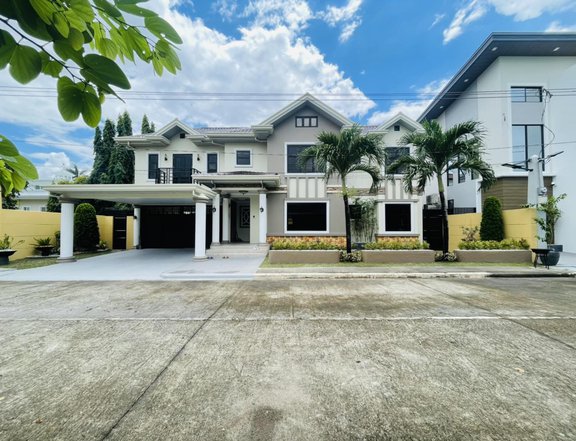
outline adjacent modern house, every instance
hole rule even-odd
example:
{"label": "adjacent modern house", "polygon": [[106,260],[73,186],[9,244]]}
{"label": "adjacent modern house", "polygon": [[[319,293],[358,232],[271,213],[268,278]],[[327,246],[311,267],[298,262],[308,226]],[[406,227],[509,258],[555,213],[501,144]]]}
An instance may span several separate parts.
{"label": "adjacent modern house", "polygon": [[[576,202],[574,165],[576,161],[576,126],[574,110],[576,106],[576,33],[495,33],[489,37],[439,94],[420,117],[419,121],[436,120],[446,129],[457,123],[469,120],[481,121],[486,131],[485,141],[486,159],[493,167],[498,181],[487,191],[479,191],[478,178],[461,171],[447,177],[447,199],[455,211],[481,211],[482,203],[486,196],[496,196],[501,200],[504,209],[520,208],[527,203],[527,188],[528,174],[526,161],[535,154],[542,158],[557,155],[541,162],[547,193],[557,195],[565,193],[569,196],[562,205],[563,217],[557,225],[557,242],[564,244],[565,251],[576,252],[576,237],[571,231],[568,219],[576,219]],[[432,185],[427,192],[429,201],[437,190]]]}
{"label": "adjacent modern house", "polygon": [[47,204],[50,195],[48,191],[44,190],[44,187],[51,184],[51,180],[36,180],[30,182],[26,188],[20,192],[16,198],[17,202],[17,209],[25,211],[41,211],[43,212],[47,210]]}
{"label": "adjacent modern house", "polygon": [[[63,216],[70,216],[74,200],[85,198],[99,199],[135,204],[134,243],[145,248],[172,247],[195,247],[196,258],[203,258],[207,246],[228,243],[265,244],[269,236],[340,236],[345,234],[341,185],[337,178],[325,183],[322,172],[311,162],[302,167],[296,159],[303,149],[317,142],[317,135],[323,131],[337,132],[353,126],[353,122],[326,104],[307,93],[260,123],[247,127],[193,128],[176,119],[152,134],[118,137],[117,142],[135,150],[135,182],[131,185],[96,185],[50,186],[49,191],[63,199]],[[368,195],[371,178],[360,173],[350,177],[348,185],[356,189],[359,197],[374,197],[377,201],[378,226],[377,234],[383,236],[413,236],[422,239],[422,196],[405,192],[399,175],[387,180],[375,195]],[[380,126],[364,126],[363,133],[381,133],[391,161],[400,155],[409,153],[409,147],[399,146],[399,140],[404,133],[421,130],[420,124],[400,114]]]}

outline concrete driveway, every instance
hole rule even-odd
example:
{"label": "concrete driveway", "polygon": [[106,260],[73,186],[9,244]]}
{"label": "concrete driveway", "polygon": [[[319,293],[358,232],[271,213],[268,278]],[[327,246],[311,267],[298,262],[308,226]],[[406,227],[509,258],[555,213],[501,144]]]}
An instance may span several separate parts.
{"label": "concrete driveway", "polygon": [[225,280],[229,279],[240,280],[251,280],[265,257],[266,252],[254,253],[247,255],[232,255],[223,257],[216,257],[205,260],[193,260],[194,249],[143,249],[139,250],[118,251],[72,262],[25,270],[13,271],[0,270],[0,280],[21,281],[64,281],[167,280],[173,279],[196,280]]}
{"label": "concrete driveway", "polygon": [[393,280],[324,280],[216,282],[0,282],[0,439],[19,440],[446,440],[576,440],[576,285],[574,279]]}

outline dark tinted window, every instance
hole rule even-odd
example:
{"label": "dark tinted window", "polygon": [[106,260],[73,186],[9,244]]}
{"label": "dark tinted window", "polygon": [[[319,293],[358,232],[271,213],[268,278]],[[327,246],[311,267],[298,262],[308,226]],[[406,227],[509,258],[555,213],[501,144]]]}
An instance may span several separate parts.
{"label": "dark tinted window", "polygon": [[[386,161],[385,166],[388,171],[389,166],[395,162],[395,161],[404,156],[408,156],[410,153],[410,147],[386,147]],[[392,172],[395,174],[401,174],[405,172],[405,167],[402,167]]]}
{"label": "dark tinted window", "polygon": [[411,231],[411,208],[410,204],[387,204],[385,208],[385,217],[386,231],[394,232],[399,231]]}
{"label": "dark tinted window", "polygon": [[301,167],[298,162],[298,157],[301,152],[310,145],[287,145],[287,173],[321,173],[316,165],[315,160],[310,160],[306,163],[305,167]]}
{"label": "dark tinted window", "polygon": [[215,153],[208,153],[207,156],[207,172],[210,173],[216,173],[218,170],[218,155]]}
{"label": "dark tinted window", "polygon": [[236,165],[251,165],[251,152],[248,150],[237,150],[236,153]]}
{"label": "dark tinted window", "polygon": [[148,179],[156,179],[158,166],[158,161],[159,155],[157,154],[149,154],[148,157]]}
{"label": "dark tinted window", "polygon": [[287,203],[287,231],[310,231],[325,232],[327,229],[327,224],[326,211],[327,205],[324,201],[323,203]]}

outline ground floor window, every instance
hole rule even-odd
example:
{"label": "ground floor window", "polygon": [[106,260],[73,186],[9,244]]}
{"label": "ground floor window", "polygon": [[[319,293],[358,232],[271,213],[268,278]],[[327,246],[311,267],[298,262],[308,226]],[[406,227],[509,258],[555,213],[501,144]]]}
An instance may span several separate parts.
{"label": "ground floor window", "polygon": [[385,209],[385,226],[387,232],[402,232],[411,231],[411,204],[386,204]]}
{"label": "ground floor window", "polygon": [[328,228],[328,202],[286,202],[286,232],[327,232]]}

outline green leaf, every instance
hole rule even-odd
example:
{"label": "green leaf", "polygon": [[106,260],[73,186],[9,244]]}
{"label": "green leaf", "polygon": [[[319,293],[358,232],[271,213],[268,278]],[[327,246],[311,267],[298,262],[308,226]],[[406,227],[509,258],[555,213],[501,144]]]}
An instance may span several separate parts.
{"label": "green leaf", "polygon": [[161,76],[164,68],[162,62],[156,53],[153,56],[152,60],[152,64],[155,71],[158,76]]}
{"label": "green leaf", "polygon": [[153,11],[131,4],[125,4],[117,3],[116,6],[121,10],[128,13],[136,16],[145,17],[156,17],[157,13]]}
{"label": "green leaf", "polygon": [[0,70],[5,68],[7,64],[8,64],[17,45],[14,39],[11,34],[4,30],[0,29]]}
{"label": "green leaf", "polygon": [[47,41],[53,41],[53,37],[48,30],[48,26],[42,20],[37,13],[32,7],[28,1],[18,0],[12,0],[12,3],[16,12],[16,19],[21,29],[30,36],[38,38]]}
{"label": "green leaf", "polygon": [[36,78],[40,74],[42,67],[42,62],[39,53],[31,47],[27,46],[17,45],[13,52],[10,62],[10,73],[14,79],[22,84],[26,84]]}
{"label": "green leaf", "polygon": [[70,0],[69,5],[76,15],[86,22],[91,22],[95,17],[93,9],[88,0]]}
{"label": "green leaf", "polygon": [[0,158],[9,157],[14,157],[19,155],[20,154],[18,150],[14,144],[8,139],[6,138],[2,135],[0,135]]}
{"label": "green leaf", "polygon": [[145,38],[134,28],[130,27],[131,28],[126,29],[124,33],[125,41],[129,49],[133,50],[139,58],[147,62],[149,61],[151,54],[150,48]]}
{"label": "green leaf", "polygon": [[57,13],[53,15],[53,25],[64,38],[68,38],[69,32],[70,32],[70,28],[68,22],[65,17],[62,13]]}
{"label": "green leaf", "polygon": [[38,179],[38,174],[36,169],[32,162],[23,156],[20,155],[15,158],[15,162],[10,163],[10,167],[17,173],[24,177],[25,179],[30,180]]}
{"label": "green leaf", "polygon": [[64,60],[70,59],[79,65],[83,65],[83,55],[84,49],[77,50],[73,49],[67,40],[59,40],[54,42],[53,47],[56,53]]}
{"label": "green leaf", "polygon": [[168,42],[164,40],[160,40],[157,44],[155,49],[160,61],[169,72],[176,74],[177,69],[181,69],[181,63],[174,50]]}
{"label": "green leaf", "polygon": [[115,43],[111,40],[107,38],[102,38],[97,46],[98,50],[103,56],[111,59],[115,59],[118,54],[118,49]]}
{"label": "green leaf", "polygon": [[105,0],[94,0],[94,2],[97,7],[102,9],[108,16],[116,18],[121,18],[122,16],[121,12],[114,6],[107,1]]}
{"label": "green leaf", "polygon": [[85,123],[91,127],[95,127],[99,124],[101,117],[101,105],[98,97],[91,93],[86,92],[83,94],[82,107],[82,116]]}
{"label": "green leaf", "polygon": [[73,81],[66,77],[62,77],[57,81],[58,101],[58,108],[62,117],[66,121],[75,121],[79,116],[83,105],[82,92]]}
{"label": "green leaf", "polygon": [[117,96],[113,89],[104,81],[95,75],[94,76],[93,72],[85,69],[80,69],[80,73],[84,78],[87,81],[95,85],[104,92],[110,94]]}
{"label": "green leaf", "polygon": [[165,38],[177,44],[182,44],[183,42],[181,38],[174,28],[170,24],[160,17],[149,17],[145,18],[145,25],[148,30],[153,34],[159,38]]}
{"label": "green leaf", "polygon": [[95,54],[89,54],[84,57],[85,71],[87,70],[93,73],[97,77],[107,84],[111,84],[124,89],[130,89],[130,83],[124,73],[115,62],[103,56]]}
{"label": "green leaf", "polygon": [[135,4],[148,2],[148,0],[115,0],[116,5],[120,5]]}
{"label": "green leaf", "polygon": [[44,65],[42,69],[42,73],[51,76],[55,78],[58,78],[63,68],[62,64],[61,64],[56,61],[50,61]]}
{"label": "green leaf", "polygon": [[49,0],[29,0],[31,6],[36,12],[43,22],[50,25],[53,21],[52,16],[58,12],[56,5]]}
{"label": "green leaf", "polygon": [[69,24],[71,29],[74,29],[80,32],[84,32],[87,28],[86,22],[72,10],[68,10],[64,12],[64,16],[66,20],[67,20]]}
{"label": "green leaf", "polygon": [[73,49],[77,51],[83,48],[84,42],[84,38],[82,33],[76,29],[72,28],[70,31],[68,38],[68,41],[70,45]]}

